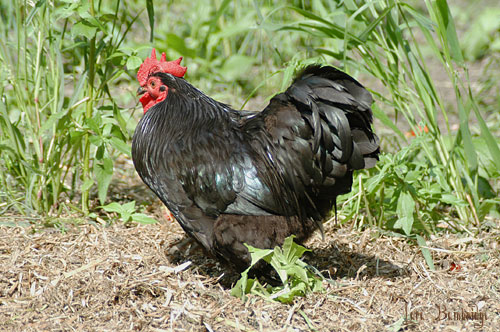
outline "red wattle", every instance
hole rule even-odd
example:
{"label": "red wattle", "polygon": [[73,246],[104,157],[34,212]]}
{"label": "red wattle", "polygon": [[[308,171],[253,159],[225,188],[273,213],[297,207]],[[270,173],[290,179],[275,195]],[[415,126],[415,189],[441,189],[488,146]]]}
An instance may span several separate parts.
{"label": "red wattle", "polygon": [[167,95],[167,91],[164,91],[160,93],[160,95],[155,99],[153,99],[151,95],[148,93],[143,94],[141,98],[139,100],[143,106],[143,110],[144,114],[153,106],[158,103],[164,100],[166,100],[165,99]]}
{"label": "red wattle", "polygon": [[152,98],[149,93],[144,93],[139,100],[143,106],[143,110],[144,114],[148,111],[147,110],[155,104],[154,100]]}

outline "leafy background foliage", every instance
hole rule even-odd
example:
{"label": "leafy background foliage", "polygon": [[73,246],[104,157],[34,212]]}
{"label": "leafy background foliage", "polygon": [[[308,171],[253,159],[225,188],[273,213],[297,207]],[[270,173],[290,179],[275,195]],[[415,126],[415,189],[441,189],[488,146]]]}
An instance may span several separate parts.
{"label": "leafy background foliage", "polygon": [[[135,72],[153,46],[172,59],[182,56],[188,68],[187,79],[211,96],[239,108],[262,109],[273,94],[286,88],[296,70],[310,62],[331,63],[357,78],[369,88],[375,97],[376,130],[382,139],[383,154],[376,168],[357,173],[352,192],[339,200],[343,224],[351,222],[358,227],[375,227],[381,231],[414,239],[425,249],[425,236],[447,231],[473,233],[496,225],[499,216],[500,136],[500,41],[499,5],[494,1],[467,2],[382,0],[365,2],[320,0],[283,2],[268,0],[171,1],[23,1],[0,3],[0,196],[0,213],[56,219],[75,214],[90,219],[116,217],[125,222],[151,223],[152,219],[141,212],[145,202],[116,202],[109,197],[108,191],[119,168],[116,161],[130,160],[130,139],[141,112],[137,104]],[[298,268],[307,270],[297,258]],[[262,285],[260,292],[270,291]],[[274,251],[277,258],[283,251]]]}

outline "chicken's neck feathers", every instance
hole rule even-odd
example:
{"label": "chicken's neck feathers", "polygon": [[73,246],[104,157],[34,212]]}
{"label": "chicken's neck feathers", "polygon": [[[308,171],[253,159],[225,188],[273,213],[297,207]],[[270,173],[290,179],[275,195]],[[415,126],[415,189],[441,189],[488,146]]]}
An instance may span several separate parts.
{"label": "chicken's neck feathers", "polygon": [[239,126],[239,115],[227,105],[216,101],[182,80],[181,84],[169,88],[167,98],[148,110],[139,123],[133,137],[132,154],[136,168],[145,182],[152,187],[157,176],[165,176],[172,168],[177,170],[197,168],[201,165],[213,165],[214,160],[228,160],[237,151],[243,150],[246,144]]}
{"label": "chicken's neck feathers", "polygon": [[191,143],[195,144],[198,140],[207,138],[213,135],[220,136],[239,125],[234,116],[235,112],[230,106],[219,102],[209,97],[185,81],[185,86],[178,90],[170,91],[165,100],[152,107],[145,115],[142,122],[144,122],[144,133],[152,131],[151,134],[160,140],[168,139],[169,142],[183,141],[187,144]]}

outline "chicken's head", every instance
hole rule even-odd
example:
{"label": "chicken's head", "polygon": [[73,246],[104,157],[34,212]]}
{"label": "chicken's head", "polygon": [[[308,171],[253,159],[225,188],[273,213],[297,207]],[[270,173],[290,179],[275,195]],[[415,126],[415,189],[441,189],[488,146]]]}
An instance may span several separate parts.
{"label": "chicken's head", "polygon": [[155,104],[164,100],[168,93],[168,87],[163,83],[159,77],[152,75],[159,72],[167,73],[179,77],[183,77],[187,69],[188,68],[180,66],[180,64],[182,57],[173,61],[166,61],[166,56],[163,52],[159,62],[156,57],[156,51],[153,47],[152,53],[150,58],[146,58],[144,62],[141,65],[138,71],[137,76],[140,86],[137,92],[141,96],[140,101],[143,106],[144,113]]}

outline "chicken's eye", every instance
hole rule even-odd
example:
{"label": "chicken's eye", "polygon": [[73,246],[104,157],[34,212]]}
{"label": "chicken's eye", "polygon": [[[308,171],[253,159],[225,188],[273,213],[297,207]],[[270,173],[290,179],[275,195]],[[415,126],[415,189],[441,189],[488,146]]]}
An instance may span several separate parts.
{"label": "chicken's eye", "polygon": [[156,82],[155,81],[151,81],[150,85],[152,85],[150,86],[154,88],[156,84]]}

